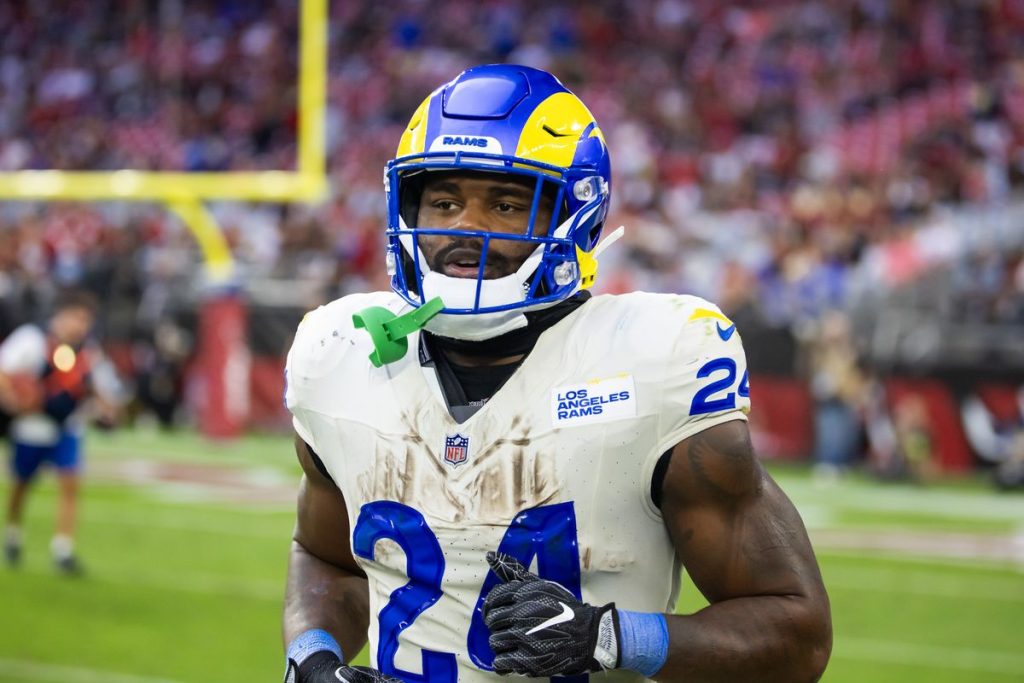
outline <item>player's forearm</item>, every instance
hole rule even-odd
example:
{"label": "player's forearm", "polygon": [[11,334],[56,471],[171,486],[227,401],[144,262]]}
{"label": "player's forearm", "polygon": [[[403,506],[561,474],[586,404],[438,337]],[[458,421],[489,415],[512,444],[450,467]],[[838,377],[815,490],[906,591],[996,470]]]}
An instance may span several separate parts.
{"label": "player's forearm", "polygon": [[754,596],[723,601],[709,606],[692,615],[668,616],[669,648],[667,660],[654,679],[665,682],[710,683],[756,680],[760,683],[810,683],[821,678],[831,651],[832,637],[831,624],[827,603],[800,596]]}
{"label": "player's forearm", "polygon": [[290,555],[284,610],[283,637],[286,646],[298,635],[311,629],[322,629],[331,633],[340,646],[347,659],[355,656],[365,645],[369,618],[369,599],[366,579],[320,559],[310,553],[299,542],[293,542]]}

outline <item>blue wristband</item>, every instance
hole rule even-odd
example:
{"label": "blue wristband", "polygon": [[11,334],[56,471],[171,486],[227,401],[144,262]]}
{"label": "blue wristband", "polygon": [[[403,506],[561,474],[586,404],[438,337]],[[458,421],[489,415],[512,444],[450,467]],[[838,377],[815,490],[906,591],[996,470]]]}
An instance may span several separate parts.
{"label": "blue wristband", "polygon": [[296,666],[301,665],[309,656],[322,651],[330,651],[337,655],[339,659],[343,660],[343,654],[339,644],[327,631],[320,629],[311,629],[300,634],[288,645],[286,654],[287,658],[295,661]]}
{"label": "blue wristband", "polygon": [[668,648],[668,637],[667,624],[663,614],[634,612],[618,609],[619,631],[620,668],[633,670],[649,678],[658,672],[666,661]]}

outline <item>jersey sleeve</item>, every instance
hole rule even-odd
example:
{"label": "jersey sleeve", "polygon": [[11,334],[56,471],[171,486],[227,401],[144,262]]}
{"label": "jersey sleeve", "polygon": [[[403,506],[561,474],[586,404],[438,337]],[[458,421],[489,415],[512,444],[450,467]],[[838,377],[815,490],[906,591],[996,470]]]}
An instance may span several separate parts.
{"label": "jersey sleeve", "polygon": [[677,338],[666,366],[660,441],[666,449],[695,434],[717,424],[737,419],[745,420],[750,408],[748,371],[741,336],[735,325],[715,305],[701,299],[695,299],[693,305],[683,309]]}
{"label": "jersey sleeve", "polygon": [[293,427],[298,435],[312,448],[317,449],[311,425],[309,409],[309,396],[310,386],[315,377],[312,357],[317,326],[324,314],[324,309],[321,307],[307,313],[299,325],[292,345],[287,356],[285,371],[285,405],[291,413]]}
{"label": "jersey sleeve", "polygon": [[308,313],[299,325],[286,362],[285,404],[293,416],[293,426],[298,435],[321,456],[332,470],[335,457],[331,424],[337,419],[350,413],[354,405],[364,407],[359,398],[352,395],[352,387],[361,385],[374,370],[369,360],[372,344],[369,334],[364,330],[354,328],[353,315],[370,306],[387,307],[395,313],[401,312],[406,303],[390,292],[353,293],[333,301]]}

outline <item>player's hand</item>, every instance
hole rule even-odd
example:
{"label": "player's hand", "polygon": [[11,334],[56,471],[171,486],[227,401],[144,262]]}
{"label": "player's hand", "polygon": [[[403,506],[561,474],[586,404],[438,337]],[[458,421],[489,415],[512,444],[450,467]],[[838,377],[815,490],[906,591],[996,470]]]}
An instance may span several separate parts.
{"label": "player's hand", "polygon": [[483,619],[490,632],[489,645],[496,655],[493,664],[495,672],[502,675],[512,673],[533,677],[548,677],[558,675],[575,675],[615,668],[619,663],[618,643],[619,635],[618,615],[613,603],[598,608],[582,602],[559,584],[541,579],[527,570],[517,559],[502,553],[487,552],[487,561],[502,583],[494,587],[486,597],[482,609]]}
{"label": "player's hand", "polygon": [[301,665],[297,666],[294,660],[289,660],[284,683],[403,683],[400,680],[366,667],[355,667],[344,665],[341,661],[333,652],[323,651],[312,655],[304,661]]}

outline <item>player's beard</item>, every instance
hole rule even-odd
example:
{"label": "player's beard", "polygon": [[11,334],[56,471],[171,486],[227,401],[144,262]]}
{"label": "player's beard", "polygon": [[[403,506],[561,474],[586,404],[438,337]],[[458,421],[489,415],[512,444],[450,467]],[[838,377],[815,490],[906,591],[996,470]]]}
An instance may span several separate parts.
{"label": "player's beard", "polygon": [[[436,273],[444,273],[446,263],[450,255],[457,250],[462,249],[472,251],[476,256],[477,261],[481,261],[482,251],[482,240],[478,238],[462,237],[453,237],[447,244],[439,249],[430,260],[429,265],[431,270]],[[511,275],[518,267],[511,259],[495,250],[492,240],[486,254],[486,262],[484,270],[484,279],[495,279]]]}

